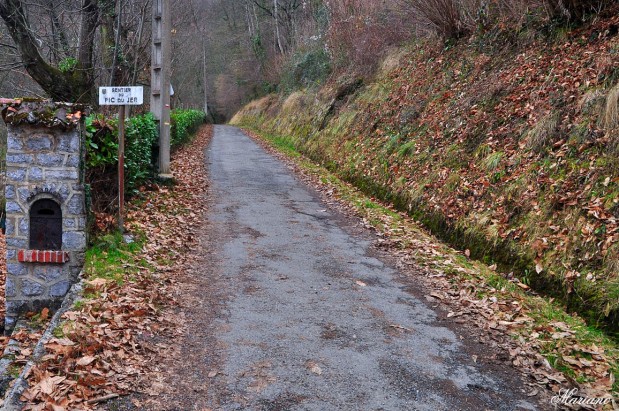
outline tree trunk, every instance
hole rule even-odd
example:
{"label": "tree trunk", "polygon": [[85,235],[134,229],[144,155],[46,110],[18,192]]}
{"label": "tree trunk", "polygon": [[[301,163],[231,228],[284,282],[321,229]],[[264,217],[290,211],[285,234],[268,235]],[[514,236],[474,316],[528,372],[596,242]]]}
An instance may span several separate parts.
{"label": "tree trunk", "polygon": [[114,41],[113,54],[113,59],[110,76],[110,80],[109,85],[112,86],[117,85],[121,85],[122,82],[121,77],[122,73],[117,72],[117,63],[118,63],[121,44],[122,22],[122,10],[123,4],[122,0],[118,0],[118,11],[116,29],[116,33]]}
{"label": "tree trunk", "polygon": [[138,76],[138,66],[140,55],[139,51],[141,45],[144,32],[144,25],[146,18],[147,6],[148,5],[144,4],[141,9],[140,18],[138,28],[138,36],[136,44],[134,48],[134,60],[132,69],[131,84],[134,85],[136,84]]}
{"label": "tree trunk", "polygon": [[84,0],[82,7],[82,24],[80,36],[80,44],[78,52],[78,63],[76,68],[67,72],[63,72],[50,64],[43,58],[38,47],[38,42],[33,33],[25,11],[24,3],[20,0],[5,0],[0,2],[0,16],[4,20],[10,35],[20,51],[24,67],[30,75],[52,99],[58,101],[92,103],[95,95],[92,57],[94,48],[94,36],[98,18],[97,0]]}
{"label": "tree trunk", "polygon": [[57,14],[55,0],[49,0],[48,9],[49,14],[51,22],[52,30],[52,35],[54,47],[53,53],[56,57],[57,61],[61,61],[62,58],[70,56],[70,49],[69,44],[61,23],[60,22]]}
{"label": "tree trunk", "polygon": [[274,6],[274,17],[276,32],[276,43],[278,47],[280,54],[284,54],[284,50],[282,46],[281,38],[280,33],[278,12],[278,4],[277,0],[273,0]]}
{"label": "tree trunk", "polygon": [[[99,27],[101,46],[101,55],[103,66],[110,79],[103,80],[104,83],[112,83],[113,76],[112,69],[114,64],[115,54],[115,8],[116,0],[99,0],[100,16],[100,29]],[[109,86],[113,84],[105,84]]]}
{"label": "tree trunk", "polygon": [[206,40],[207,39],[203,38],[203,75],[204,97],[204,111],[208,117],[209,111],[208,103],[207,88],[208,79],[207,68],[207,63],[206,44]]}

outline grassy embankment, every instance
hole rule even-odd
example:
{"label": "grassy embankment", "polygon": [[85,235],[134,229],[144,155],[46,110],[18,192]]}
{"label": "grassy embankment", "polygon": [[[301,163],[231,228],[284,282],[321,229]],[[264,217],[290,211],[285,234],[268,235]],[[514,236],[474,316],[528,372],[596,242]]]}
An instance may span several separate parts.
{"label": "grassy embankment", "polygon": [[617,105],[619,73],[618,17],[575,31],[563,31],[550,38],[527,38],[523,33],[510,35],[489,45],[481,38],[441,48],[419,42],[390,55],[373,81],[364,83],[356,79],[341,79],[318,90],[299,91],[287,96],[271,95],[245,106],[231,122],[267,132],[375,198],[386,201],[424,224],[433,234],[483,262],[496,263],[504,274],[512,272],[533,289],[561,300],[569,312],[577,311],[592,325],[605,328],[611,336],[619,330],[619,139],[617,135]]}

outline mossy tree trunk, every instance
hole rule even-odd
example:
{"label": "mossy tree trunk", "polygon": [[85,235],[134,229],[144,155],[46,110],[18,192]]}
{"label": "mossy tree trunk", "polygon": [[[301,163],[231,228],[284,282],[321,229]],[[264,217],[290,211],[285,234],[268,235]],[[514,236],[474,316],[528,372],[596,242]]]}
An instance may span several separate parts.
{"label": "mossy tree trunk", "polygon": [[81,26],[79,47],[77,53],[77,63],[73,69],[63,71],[52,65],[44,59],[39,48],[39,43],[33,34],[26,11],[25,2],[21,0],[0,0],[0,16],[4,21],[12,38],[20,52],[25,69],[30,75],[52,99],[58,101],[88,103],[93,103],[96,95],[94,88],[94,72],[93,65],[94,43],[96,31],[99,20],[99,9],[96,0],[83,0],[81,11]]}

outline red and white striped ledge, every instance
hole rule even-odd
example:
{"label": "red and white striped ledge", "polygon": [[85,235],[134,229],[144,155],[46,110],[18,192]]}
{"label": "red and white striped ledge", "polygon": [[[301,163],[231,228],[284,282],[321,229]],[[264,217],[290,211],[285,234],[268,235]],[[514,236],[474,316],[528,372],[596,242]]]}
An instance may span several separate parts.
{"label": "red and white striped ledge", "polygon": [[51,263],[65,263],[69,261],[69,253],[65,251],[32,250],[18,250],[18,261],[21,262]]}

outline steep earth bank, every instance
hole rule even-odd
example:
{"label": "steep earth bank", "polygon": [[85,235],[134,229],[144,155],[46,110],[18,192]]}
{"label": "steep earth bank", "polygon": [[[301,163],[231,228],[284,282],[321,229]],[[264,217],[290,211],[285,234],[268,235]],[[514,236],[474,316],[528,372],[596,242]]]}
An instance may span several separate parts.
{"label": "steep earth bank", "polygon": [[619,16],[571,31],[562,31],[543,37],[530,31],[481,37],[446,46],[420,42],[391,53],[372,82],[342,77],[317,90],[303,90],[287,96],[271,95],[247,105],[232,119],[233,124],[253,127],[281,137],[312,159],[318,161],[375,197],[391,202],[425,224],[434,233],[477,258],[496,263],[507,275],[511,272],[533,288],[561,298],[571,311],[577,311],[590,320],[616,331],[619,325],[619,148],[617,102],[619,91]]}

